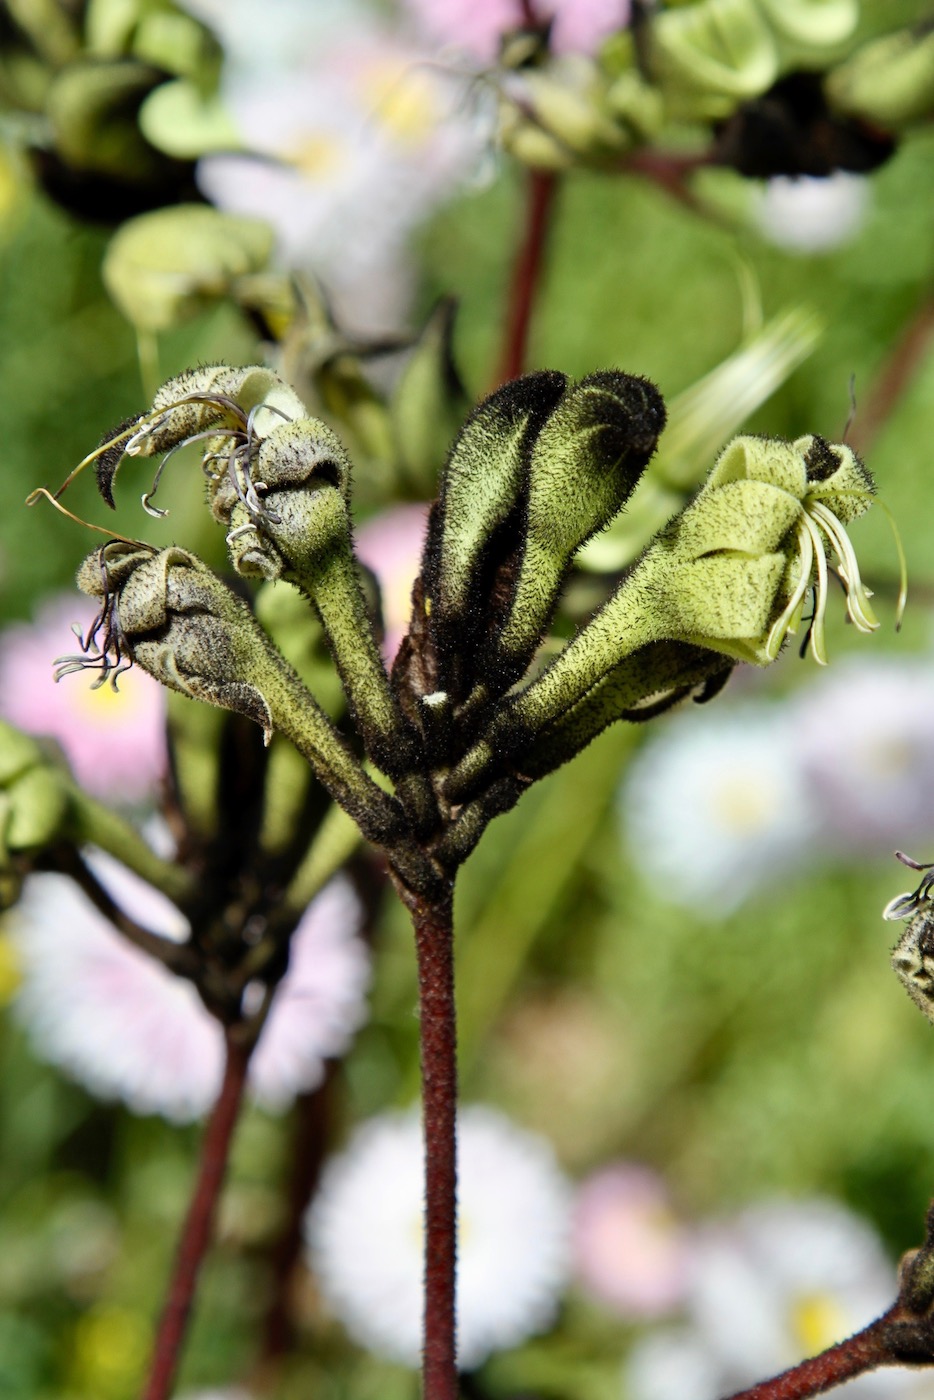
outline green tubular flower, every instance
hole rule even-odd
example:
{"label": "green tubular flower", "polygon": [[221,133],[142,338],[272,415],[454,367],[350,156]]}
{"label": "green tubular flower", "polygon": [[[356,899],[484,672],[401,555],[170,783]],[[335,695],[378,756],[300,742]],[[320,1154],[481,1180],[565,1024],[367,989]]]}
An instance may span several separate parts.
{"label": "green tubular flower", "polygon": [[[814,615],[809,625],[810,650],[820,665],[826,662],[824,627],[828,588],[828,553],[835,553],[851,619],[860,632],[877,628],[845,526],[868,509],[874,488],[868,473],[850,448],[811,435],[789,442],[745,436],[737,438],[723,450],[700,494],[666,528],[609,600],[545,671],[511,700],[487,739],[466,756],[445,788],[452,801],[476,790],[485,772],[507,752],[530,749],[540,733],[575,716],[590,737],[609,721],[607,704],[617,694],[623,714],[637,703],[631,681],[642,670],[645,697],[698,682],[693,650],[683,678],[671,672],[669,652],[654,653],[653,644],[675,642],[728,658],[711,666],[711,675],[740,660],[763,666],[775,659],[786,636],[799,626],[808,589],[814,587]],[[655,675],[652,658],[665,658],[664,674]]]}
{"label": "green tubular flower", "polygon": [[353,817],[365,835],[378,844],[387,844],[401,829],[401,813],[395,804],[366,774],[335,729],[256,622],[248,607],[197,557],[175,546],[160,551],[116,540],[90,555],[77,574],[81,589],[103,603],[80,654],[60,659],[58,677],[80,670],[98,670],[97,685],[117,681],[122,671],[135,662],[167,687],[189,697],[244,714],[262,727],[267,742],[278,729],[301,751],[324,786]]}

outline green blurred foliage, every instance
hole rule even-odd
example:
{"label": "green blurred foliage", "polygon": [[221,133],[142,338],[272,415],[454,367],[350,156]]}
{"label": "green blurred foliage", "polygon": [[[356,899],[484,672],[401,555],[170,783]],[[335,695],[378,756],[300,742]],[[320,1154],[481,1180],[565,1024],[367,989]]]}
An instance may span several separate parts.
{"label": "green blurred foliage", "polygon": [[[657,1165],[689,1216],[726,1209],[771,1192],[837,1194],[874,1219],[896,1254],[917,1242],[934,1181],[934,1119],[929,1112],[934,1037],[891,976],[881,906],[905,882],[885,852],[859,868],[828,867],[752,901],[718,923],[693,918],[647,888],[619,840],[615,800],[621,771],[643,732],[616,728],[495,824],[466,868],[457,898],[463,1096],[495,1103],[549,1135],[573,1175],[620,1154]],[[860,235],[839,253],[796,258],[700,215],[633,178],[575,173],[562,190],[530,360],[578,376],[609,364],[652,377],[671,396],[734,350],[744,327],[739,259],[754,273],[766,317],[790,304],[814,305],[828,326],[814,355],[748,426],[757,432],[839,434],[847,417],[852,375],[859,407],[902,330],[928,296],[934,267],[934,132],[918,132],[872,180],[873,209]],[[11,1400],[124,1400],[137,1386],[190,1185],[198,1135],[101,1105],[34,1060],[10,1015],[0,1025],[0,1395]],[[0,464],[6,506],[0,513],[2,620],[28,617],[43,596],[67,585],[89,539],[42,502],[27,511],[20,503],[36,485],[55,487],[103,433],[145,403],[133,333],[107,300],[99,274],[106,235],[78,224],[35,193],[18,192],[0,224]],[[247,1373],[271,1287],[269,1253],[280,1228],[295,1114],[278,1121],[251,1110],[237,1139],[230,1186],[183,1370],[186,1386]],[[506,169],[496,182],[441,212],[419,238],[424,311],[442,294],[461,298],[455,346],[472,393],[491,385],[521,204],[520,179]],[[930,354],[876,442],[869,464],[903,534],[916,601],[900,638],[889,627],[868,642],[839,626],[830,649],[904,653],[928,647],[934,580],[927,487],[934,426],[934,355]],[[334,1082],[335,1141],[359,1118],[416,1096],[415,961],[405,913],[387,897],[377,918],[372,1016]],[[613,1396],[627,1329],[573,1296],[558,1336],[488,1364],[490,1395],[536,1387],[589,1400]],[[351,1351],[308,1284],[296,1302],[299,1346],[277,1382],[281,1400],[411,1400],[417,1385],[409,1374]],[[161,543],[176,539],[219,564],[223,540],[202,509],[199,469],[179,458],[162,490],[173,509],[168,522],[143,521],[137,497],[150,483],[143,464],[126,464],[121,509],[110,519],[87,479],[66,500],[76,514]],[[245,361],[256,354],[253,333],[241,314],[221,306],[158,341],[163,377],[199,360]],[[853,532],[888,624],[894,596],[895,558],[885,522],[876,513]],[[791,689],[802,672],[792,654],[747,689]],[[918,12],[894,1],[867,9],[866,33]],[[737,194],[723,172],[701,189],[724,205]]]}

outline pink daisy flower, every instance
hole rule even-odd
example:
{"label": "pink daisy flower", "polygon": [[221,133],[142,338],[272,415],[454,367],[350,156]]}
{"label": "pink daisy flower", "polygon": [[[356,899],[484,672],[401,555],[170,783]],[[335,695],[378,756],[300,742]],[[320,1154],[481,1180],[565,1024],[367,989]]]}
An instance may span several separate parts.
{"label": "pink daisy flower", "polygon": [[60,745],[78,782],[93,795],[130,803],[142,802],[151,797],[166,769],[165,702],[161,686],[137,667],[121,675],[117,692],[108,684],[93,690],[86,676],[69,676],[57,684],[53,678],[54,658],[77,649],[71,631],[74,623],[86,631],[96,611],[92,601],[78,593],[58,595],[41,608],[33,624],[13,624],[0,635],[0,715],[29,734],[54,738]]}
{"label": "pink daisy flower", "polygon": [[[39,1057],[58,1066],[100,1098],[121,1100],[136,1114],[158,1113],[173,1122],[188,1122],[208,1112],[218,1093],[223,1073],[223,1037],[219,1023],[206,1011],[194,988],[122,938],[70,879],[55,873],[31,876],[15,917],[14,934],[22,962],[23,983],[16,1010]],[[364,1018],[369,968],[367,951],[359,936],[360,906],[347,881],[335,880],[312,902],[293,935],[290,968],[279,988],[250,1067],[249,1088],[255,1102],[274,1112],[283,1111],[298,1094],[321,1083],[326,1059],[341,1053]],[[98,877],[126,913],[145,926],[181,943],[188,935],[187,922],[164,897],[101,852],[90,857]]]}
{"label": "pink daisy flower", "polygon": [[390,508],[366,522],[356,533],[355,547],[358,558],[377,576],[380,586],[386,635],[383,650],[387,664],[391,663],[409,626],[412,588],[419,571],[428,517],[428,505],[410,504]]}
{"label": "pink daisy flower", "polygon": [[689,1252],[686,1231],[676,1217],[663,1181],[652,1169],[636,1163],[618,1162],[595,1173],[582,1184],[576,1202],[572,1245],[575,1272],[584,1287],[626,1319],[651,1319],[672,1311],[682,1300],[687,1289]]}

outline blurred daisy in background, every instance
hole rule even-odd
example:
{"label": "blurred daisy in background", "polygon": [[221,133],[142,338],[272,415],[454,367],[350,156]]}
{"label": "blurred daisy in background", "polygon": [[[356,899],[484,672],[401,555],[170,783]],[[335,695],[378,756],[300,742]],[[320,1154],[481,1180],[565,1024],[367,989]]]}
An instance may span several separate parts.
{"label": "blurred daisy in background", "polygon": [[[895,1270],[872,1226],[837,1202],[822,1198],[798,1201],[769,1201],[754,1205],[732,1219],[698,1231],[693,1245],[687,1297],[688,1325],[650,1334],[636,1343],[626,1363],[624,1389],[627,1400],[713,1400],[749,1386],[823,1350],[869,1323],[892,1303],[896,1290]],[[878,1400],[911,1394],[916,1381],[910,1371],[885,1369],[848,1382],[847,1393],[855,1400]]]}
{"label": "blurred daisy in background", "polygon": [[93,689],[86,677],[68,677],[58,684],[53,677],[55,658],[74,648],[72,629],[76,623],[85,635],[97,609],[90,599],[76,592],[58,595],[41,607],[34,623],[16,623],[0,633],[0,716],[29,734],[53,738],[60,746],[78,782],[92,795],[130,804],[152,801],[167,767],[164,690],[137,666],[120,675],[116,692],[110,684]]}
{"label": "blurred daisy in background", "polygon": [[[158,1113],[173,1122],[191,1121],[210,1110],[221,1085],[224,1055],[222,1028],[204,1007],[194,987],[124,939],[69,878],[48,872],[28,878],[23,899],[9,920],[21,964],[22,986],[14,1007],[38,1057],[56,1065],[98,1097],[121,1100],[136,1114]],[[358,935],[362,915],[359,903],[346,881],[334,881],[312,902],[293,935],[289,970],[280,985],[250,1065],[249,1086],[254,1101],[275,1112],[287,1108],[297,1094],[313,1088],[322,1080],[325,1059],[342,1053],[365,1016],[365,993],[369,977],[368,954]],[[127,915],[148,929],[181,943],[188,935],[187,922],[165,898],[102,852],[87,857],[97,878]]]}
{"label": "blurred daisy in background", "polygon": [[781,707],[730,706],[675,719],[655,732],[630,766],[621,794],[621,812],[632,860],[663,897],[710,917],[731,913],[759,887],[782,877],[808,859],[819,819],[799,755],[799,741],[791,713]]}
{"label": "blurred daisy in background", "polygon": [[355,553],[362,563],[372,570],[379,582],[385,633],[383,652],[387,664],[391,664],[410,622],[412,589],[420,567],[421,553],[427,526],[428,505],[407,504],[390,508],[366,521],[355,534]]}
{"label": "blurred daisy in background", "polygon": [[371,13],[354,8],[345,22],[304,47],[303,62],[282,70],[272,82],[268,72],[243,77],[234,65],[223,94],[247,155],[211,154],[198,163],[198,181],[205,195],[224,211],[264,218],[275,228],[280,259],[289,267],[311,272],[324,284],[338,320],[360,334],[396,331],[405,323],[415,280],[407,246],[410,234],[475,172],[488,141],[469,108],[467,79],[430,61],[430,53],[405,42]]}
{"label": "blurred daisy in background", "polygon": [[[552,1324],[569,1274],[570,1188],[559,1171],[547,1141],[519,1128],[495,1110],[473,1104],[460,1111],[458,1133],[459,1244],[458,1249],[458,1360],[462,1370],[477,1367],[493,1352],[510,1348]],[[329,1163],[307,1218],[309,1260],[327,1302],[355,1340],[372,1352],[415,1368],[419,1364],[422,1338],[422,1278],[423,1156],[421,1124],[415,1113],[397,1113],[373,1118],[358,1128],[345,1151]]]}
{"label": "blurred daisy in background", "polygon": [[827,841],[842,850],[880,854],[893,846],[929,841],[934,827],[934,707],[931,702],[934,669],[922,659],[898,661],[866,660],[852,657],[834,666],[829,675],[798,693],[790,706],[802,763],[820,812],[821,827]]}
{"label": "blurred daisy in background", "polygon": [[581,1286],[626,1320],[657,1318],[675,1310],[687,1289],[690,1248],[688,1230],[675,1214],[663,1179],[649,1167],[633,1162],[616,1162],[597,1171],[581,1184],[575,1201],[572,1238],[574,1271]]}
{"label": "blurred daisy in background", "polygon": [[804,255],[829,251],[854,238],[863,226],[868,209],[870,193],[869,183],[864,177],[840,170],[826,177],[795,176],[777,176],[767,181],[755,205],[755,223],[761,235],[769,242],[789,252]]}
{"label": "blurred daisy in background", "polygon": [[[427,37],[435,43],[485,63],[494,62],[502,34],[524,27],[526,20],[520,0],[403,0],[404,7],[422,26]],[[630,9],[629,0],[535,0],[535,14],[545,20],[552,19],[551,46],[557,52],[594,52],[608,35],[628,25]]]}

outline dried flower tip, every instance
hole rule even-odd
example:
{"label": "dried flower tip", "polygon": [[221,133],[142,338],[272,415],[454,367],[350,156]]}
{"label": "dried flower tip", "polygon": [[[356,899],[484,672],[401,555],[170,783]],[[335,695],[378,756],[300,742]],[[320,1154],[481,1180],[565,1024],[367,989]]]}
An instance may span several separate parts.
{"label": "dried flower tip", "polygon": [[934,887],[934,863],[919,863],[900,851],[896,851],[895,856],[901,863],[914,870],[925,873],[919,886],[913,891],[898,895],[885,906],[882,915],[884,920],[895,921],[914,916],[931,904],[930,890]]}

